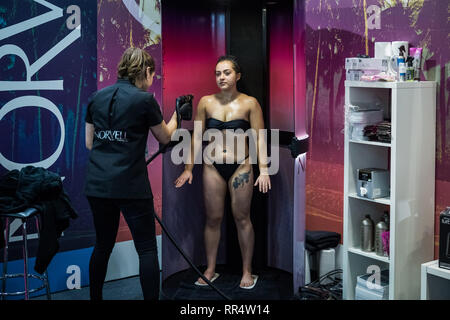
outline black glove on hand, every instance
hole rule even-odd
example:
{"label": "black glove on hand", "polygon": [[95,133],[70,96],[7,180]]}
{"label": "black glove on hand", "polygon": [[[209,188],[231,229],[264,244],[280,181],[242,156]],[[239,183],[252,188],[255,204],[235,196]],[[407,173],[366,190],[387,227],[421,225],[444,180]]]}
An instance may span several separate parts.
{"label": "black glove on hand", "polygon": [[193,109],[192,105],[193,95],[182,95],[184,96],[180,96],[176,99],[176,103],[177,123],[179,128],[181,125],[181,120],[191,120],[192,118],[192,109]]}

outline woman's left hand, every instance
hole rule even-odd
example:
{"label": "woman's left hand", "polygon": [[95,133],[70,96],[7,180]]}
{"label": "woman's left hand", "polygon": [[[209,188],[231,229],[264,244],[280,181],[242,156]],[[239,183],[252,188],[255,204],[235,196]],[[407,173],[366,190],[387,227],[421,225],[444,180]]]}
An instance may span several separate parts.
{"label": "woman's left hand", "polygon": [[259,191],[263,193],[269,192],[267,191],[271,189],[271,184],[269,175],[259,175],[254,185],[255,186],[259,185]]}

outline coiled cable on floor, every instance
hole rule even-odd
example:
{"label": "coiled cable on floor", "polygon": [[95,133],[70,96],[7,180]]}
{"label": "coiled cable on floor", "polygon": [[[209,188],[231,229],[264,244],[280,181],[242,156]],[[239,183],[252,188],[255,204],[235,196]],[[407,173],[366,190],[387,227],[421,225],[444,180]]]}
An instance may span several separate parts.
{"label": "coiled cable on floor", "polygon": [[158,214],[154,213],[154,216],[161,226],[163,230],[176,248],[188,263],[208,285],[218,293],[225,299],[227,300],[231,300],[231,298],[226,295],[211,282],[202,274],[186,254],[182,249],[183,248],[179,247],[175,240],[157,215]]}
{"label": "coiled cable on floor", "polygon": [[[323,275],[317,279],[307,284],[299,289],[299,292],[313,294],[317,294],[316,298],[328,300],[342,300],[342,280],[335,277],[333,278],[331,277],[342,273],[344,271],[341,269],[335,269]],[[322,282],[327,279],[332,282],[325,284]]]}

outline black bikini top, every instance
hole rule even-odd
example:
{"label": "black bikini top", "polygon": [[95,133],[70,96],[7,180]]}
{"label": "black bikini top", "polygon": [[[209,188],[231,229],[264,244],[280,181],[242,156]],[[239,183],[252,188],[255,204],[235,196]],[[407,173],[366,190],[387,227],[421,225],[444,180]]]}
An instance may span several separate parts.
{"label": "black bikini top", "polygon": [[241,129],[245,131],[251,128],[250,124],[247,120],[241,119],[237,119],[224,122],[214,118],[209,118],[205,120],[206,129],[208,129],[213,128],[221,130],[226,129]]}

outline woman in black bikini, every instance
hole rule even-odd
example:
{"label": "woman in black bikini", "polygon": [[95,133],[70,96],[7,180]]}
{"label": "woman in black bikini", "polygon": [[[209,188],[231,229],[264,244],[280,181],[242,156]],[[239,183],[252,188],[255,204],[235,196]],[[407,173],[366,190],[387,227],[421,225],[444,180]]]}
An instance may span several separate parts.
{"label": "woman in black bikini", "polygon": [[[219,58],[215,68],[216,83],[220,89],[219,93],[202,97],[199,102],[195,121],[202,121],[202,133],[195,132],[191,150],[191,164],[187,164],[184,171],[175,182],[177,188],[181,187],[187,180],[190,185],[193,179],[194,139],[197,145],[202,143],[203,130],[208,129],[219,129],[223,134],[223,143],[216,145],[221,152],[213,155],[214,159],[223,159],[221,164],[211,160],[212,164],[204,163],[203,178],[203,183],[206,213],[206,222],[204,234],[207,259],[207,268],[203,275],[212,282],[219,276],[215,271],[217,253],[220,237],[220,228],[224,212],[224,204],[227,188],[229,189],[231,197],[231,207],[238,232],[238,236],[243,262],[243,274],[240,284],[240,288],[251,289],[256,284],[257,276],[252,274],[251,266],[254,244],[254,232],[250,217],[250,209],[253,190],[253,186],[259,186],[259,191],[265,193],[271,188],[270,178],[268,174],[264,151],[261,155],[260,150],[266,150],[266,142],[257,135],[257,140],[260,174],[254,184],[253,169],[248,157],[248,146],[246,142],[244,155],[238,154],[236,147],[230,149],[225,146],[226,139],[224,135],[229,134],[230,130],[242,129],[245,133],[251,127],[258,134],[260,129],[265,129],[261,107],[256,99],[238,91],[236,85],[241,76],[240,69],[236,58],[232,56],[224,56]],[[200,285],[206,284],[200,277],[195,284]],[[236,133],[232,136],[234,141],[242,133]]]}

